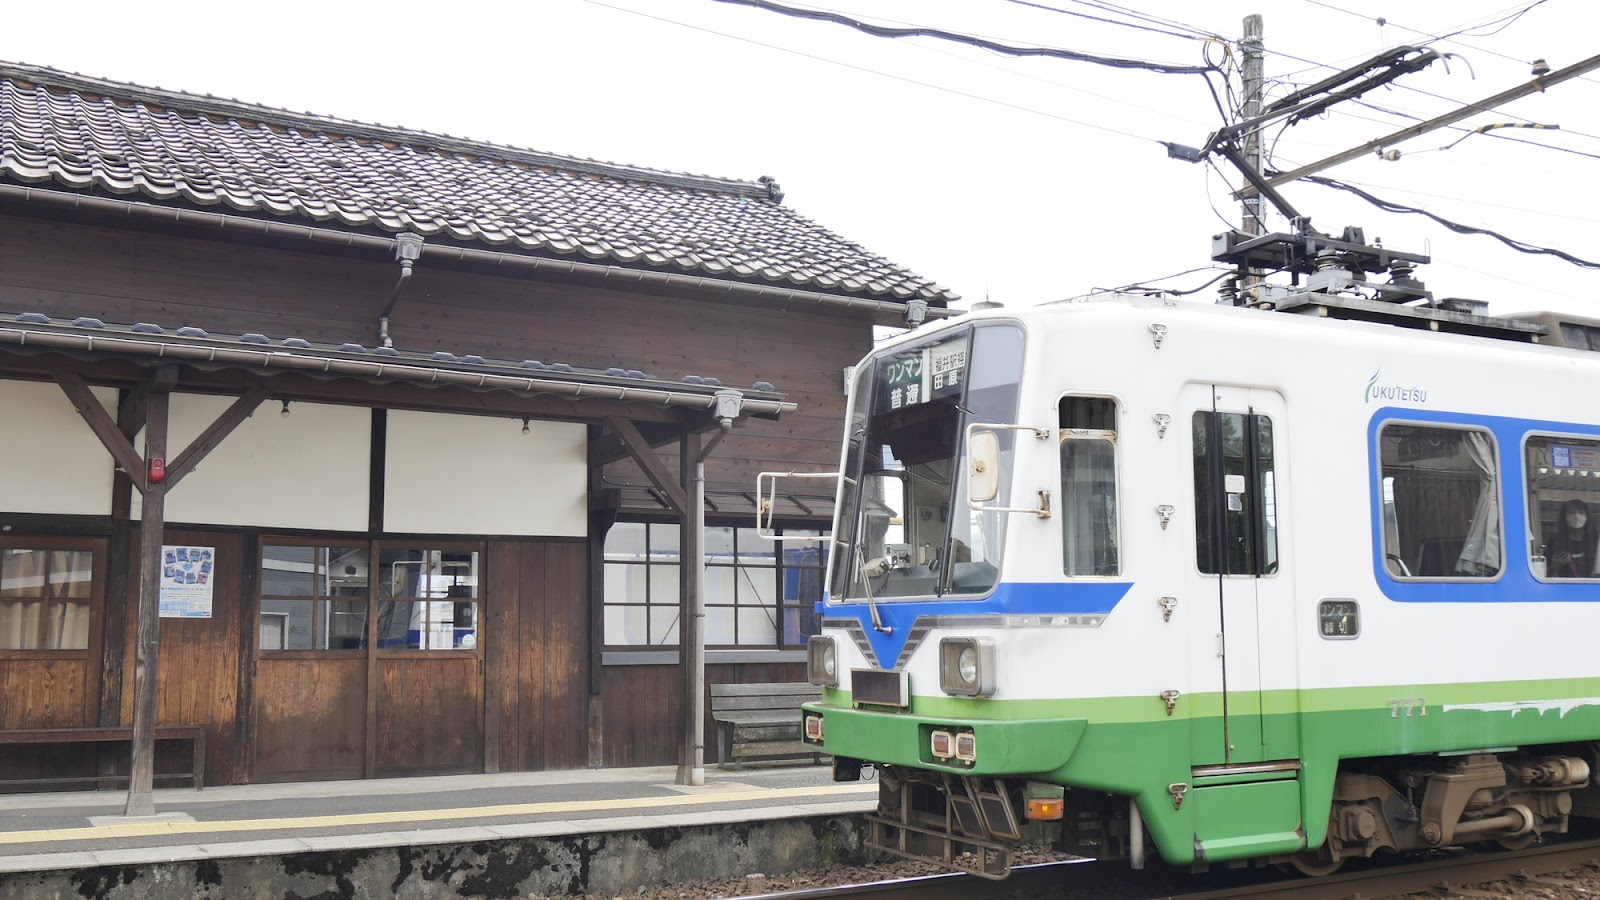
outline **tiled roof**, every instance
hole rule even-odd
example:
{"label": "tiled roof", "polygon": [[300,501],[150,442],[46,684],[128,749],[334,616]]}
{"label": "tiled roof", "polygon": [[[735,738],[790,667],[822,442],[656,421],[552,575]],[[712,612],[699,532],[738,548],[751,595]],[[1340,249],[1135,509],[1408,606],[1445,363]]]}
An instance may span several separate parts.
{"label": "tiled roof", "polygon": [[407,352],[385,347],[368,348],[354,343],[318,344],[296,337],[273,338],[259,333],[213,334],[192,325],[171,329],[155,323],[109,324],[91,317],[53,318],[40,312],[0,313],[0,346],[15,348],[13,352],[81,352],[164,361],[178,360],[202,368],[244,367],[256,372],[297,371],[319,377],[359,377],[377,381],[414,381],[427,386],[456,385],[481,390],[504,390],[708,407],[719,390],[739,390],[752,414],[774,415],[793,408],[770,382],[760,381],[747,388],[725,387],[717,378],[689,374],[675,380],[616,365],[601,369],[527,359],[519,361],[445,352]]}
{"label": "tiled roof", "polygon": [[76,191],[140,194],[160,204],[226,208],[241,214],[308,219],[351,230],[418,234],[497,246],[516,252],[889,300],[920,298],[940,307],[956,295],[781,206],[782,193],[770,179],[749,182],[666,172],[542,153],[416,131],[357,123],[214,98],[105,81],[38,67],[0,63],[0,181],[45,183]]}

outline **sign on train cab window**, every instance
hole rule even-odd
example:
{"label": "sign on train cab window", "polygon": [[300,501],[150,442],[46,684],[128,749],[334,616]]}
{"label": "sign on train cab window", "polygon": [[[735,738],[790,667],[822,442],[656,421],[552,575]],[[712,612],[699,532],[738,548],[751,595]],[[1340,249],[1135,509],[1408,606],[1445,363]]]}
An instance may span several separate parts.
{"label": "sign on train cab window", "polygon": [[963,333],[955,337],[930,346],[896,355],[883,363],[883,402],[886,409],[896,410],[929,402],[937,398],[958,397],[964,384],[967,364],[967,335]]}

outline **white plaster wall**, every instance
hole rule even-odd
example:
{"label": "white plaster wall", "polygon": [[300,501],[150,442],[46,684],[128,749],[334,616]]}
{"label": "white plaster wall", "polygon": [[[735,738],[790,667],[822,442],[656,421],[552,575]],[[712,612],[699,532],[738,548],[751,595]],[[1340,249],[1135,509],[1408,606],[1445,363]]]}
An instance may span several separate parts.
{"label": "white plaster wall", "polygon": [[[55,382],[0,381],[0,455],[0,511],[48,514],[107,515],[110,511],[114,461]],[[107,388],[90,389],[114,420],[117,391]]]}
{"label": "white plaster wall", "polygon": [[[166,519],[175,522],[359,531],[367,530],[371,419],[366,408],[293,402],[287,417],[281,415],[281,403],[269,400],[261,405],[172,490],[167,497]],[[169,411],[169,463],[233,403],[233,398],[174,393]],[[140,504],[136,495],[133,515],[139,517]],[[134,444],[142,448],[142,433]]]}
{"label": "white plaster wall", "polygon": [[385,531],[398,532],[567,536],[586,535],[587,434],[584,425],[533,421],[524,435],[521,420],[391,410],[388,417],[385,487]]}

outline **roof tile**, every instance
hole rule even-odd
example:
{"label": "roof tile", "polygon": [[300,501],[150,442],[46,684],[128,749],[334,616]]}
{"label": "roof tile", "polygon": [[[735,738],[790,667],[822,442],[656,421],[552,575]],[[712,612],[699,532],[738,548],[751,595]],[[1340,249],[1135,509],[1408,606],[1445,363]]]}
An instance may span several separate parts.
{"label": "roof tile", "polygon": [[781,193],[771,181],[733,181],[598,162],[93,79],[52,70],[0,63],[0,181],[53,182],[70,189],[144,194],[154,200],[321,221],[351,228],[439,235],[546,256],[571,256],[755,282],[781,282],[819,290],[845,291],[888,299],[921,297],[941,306],[956,295],[779,205]]}

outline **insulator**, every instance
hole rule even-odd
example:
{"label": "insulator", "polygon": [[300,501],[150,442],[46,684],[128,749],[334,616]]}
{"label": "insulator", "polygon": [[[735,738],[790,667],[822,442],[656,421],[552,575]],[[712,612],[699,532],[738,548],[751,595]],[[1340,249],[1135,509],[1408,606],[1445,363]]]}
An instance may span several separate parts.
{"label": "insulator", "polygon": [[1238,305],[1238,281],[1237,276],[1231,275],[1223,281],[1218,289],[1218,298],[1217,303],[1223,305]]}

